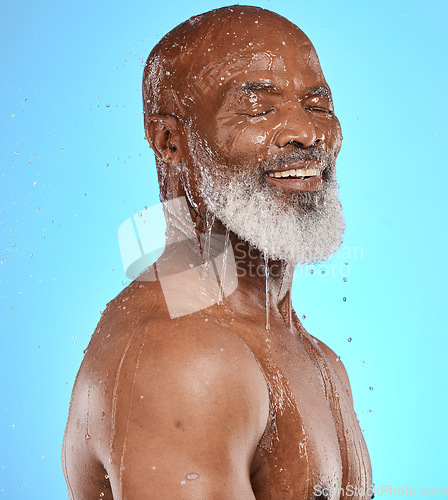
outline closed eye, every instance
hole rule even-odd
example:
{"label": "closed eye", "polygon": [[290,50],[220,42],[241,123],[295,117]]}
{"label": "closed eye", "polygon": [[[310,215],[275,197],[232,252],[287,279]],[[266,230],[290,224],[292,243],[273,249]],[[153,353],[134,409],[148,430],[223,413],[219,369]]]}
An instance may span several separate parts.
{"label": "closed eye", "polygon": [[257,117],[266,115],[275,110],[272,108],[271,108],[256,114],[251,114],[245,113],[244,116],[251,117]]}
{"label": "closed eye", "polygon": [[330,109],[317,107],[308,106],[304,108],[308,111],[323,113],[333,116],[334,114],[335,113],[331,110]]}

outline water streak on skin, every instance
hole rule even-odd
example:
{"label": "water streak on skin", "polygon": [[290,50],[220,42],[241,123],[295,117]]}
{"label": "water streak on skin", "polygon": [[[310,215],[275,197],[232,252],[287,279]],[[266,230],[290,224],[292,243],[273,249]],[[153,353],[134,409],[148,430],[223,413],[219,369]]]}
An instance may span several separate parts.
{"label": "water streak on skin", "polygon": [[[277,298],[282,298],[286,295],[289,290],[292,280],[294,272],[295,266],[290,264],[286,264],[286,268],[283,274],[281,287]],[[285,315],[282,314],[283,319],[288,329],[292,331],[292,305],[290,300],[286,300],[286,308]]]}
{"label": "water streak on skin", "polygon": [[268,260],[265,252],[264,256],[265,272],[265,285],[266,303],[265,307],[266,313],[266,330],[269,331],[270,329],[270,309],[269,288],[269,275]]}
{"label": "water streak on skin", "polygon": [[[68,487],[69,493],[69,497],[71,500],[75,498],[73,489],[70,481],[68,472],[67,467],[67,447],[65,444],[64,449],[64,467],[66,482]],[[64,442],[66,440],[66,434],[65,436]],[[70,415],[70,409],[69,411],[69,417]],[[65,435],[67,431],[66,429],[65,433]]]}
{"label": "water streak on skin", "polygon": [[205,245],[204,260],[205,268],[208,269],[210,265],[210,251],[211,239],[212,229],[215,222],[215,215],[212,213],[208,211],[207,213],[206,220],[206,238]]}
{"label": "water streak on skin", "polygon": [[[269,418],[270,422],[266,429],[270,429],[262,438],[260,445],[266,455],[271,455],[274,451],[275,445],[281,443],[277,424],[278,416],[282,417],[288,410],[292,411],[292,415],[296,414],[299,418],[293,418],[296,424],[300,426],[300,431],[303,437],[299,450],[300,457],[305,459],[306,465],[306,477],[309,477],[309,460],[306,445],[307,437],[299,407],[289,386],[288,381],[278,367],[270,358],[263,361],[256,359],[264,376],[268,390],[269,398],[270,416]],[[278,464],[276,459],[269,472],[276,475],[286,472],[284,464]],[[284,494],[290,493],[290,485],[279,478],[277,483],[281,489],[281,493]],[[305,498],[308,498],[309,484],[307,484]]]}
{"label": "water streak on skin", "polygon": [[223,299],[226,274],[227,262],[229,242],[229,230],[227,227],[226,231],[224,247],[222,267],[220,284],[218,304],[221,304]]}
{"label": "water streak on skin", "polygon": [[[334,377],[330,372],[328,365],[321,356],[319,356],[316,350],[316,345],[312,345],[312,340],[306,335],[302,335],[303,344],[309,355],[317,367],[321,376],[325,392],[325,396],[330,405],[334,420],[341,424],[337,428],[338,439],[340,443],[343,475],[341,479],[341,484],[342,488],[346,488],[348,484],[357,484],[362,478],[361,476],[353,477],[355,467],[348,461],[347,452],[349,445],[347,441],[347,436],[351,429],[345,428],[342,416],[344,412],[341,406],[338,392],[334,382]],[[366,470],[366,465],[362,459],[362,455],[359,449],[359,441],[354,442],[355,453],[358,460],[358,470]],[[366,491],[370,487],[367,483],[360,486]],[[303,330],[297,324],[299,331]],[[300,323],[296,317],[295,320]]]}
{"label": "water streak on skin", "polygon": [[[101,350],[103,349],[104,345],[101,343],[96,352],[93,358],[93,368],[90,374],[88,384],[87,395],[87,399],[86,422],[86,427],[85,440],[90,439],[89,426],[89,420],[90,402],[91,382],[95,371],[96,361]],[[99,327],[98,332],[99,334],[100,329]]]}
{"label": "water streak on skin", "polygon": [[133,381],[131,386],[129,407],[127,419],[126,424],[126,428],[123,443],[122,452],[120,462],[120,468],[119,481],[120,489],[122,492],[122,478],[124,467],[124,456],[126,451],[127,439],[130,426],[131,413],[132,409],[132,403],[133,397],[136,378],[140,359],[141,354],[145,345],[146,337],[145,333],[145,337],[142,343],[141,343],[134,371]]}
{"label": "water streak on skin", "polygon": [[122,366],[135,334],[137,330],[134,330],[129,339],[126,345],[121,358],[116,375],[115,380],[113,391],[112,401],[111,424],[110,452],[109,463],[112,463],[113,447],[116,431],[116,423],[117,401],[117,395],[119,382]]}

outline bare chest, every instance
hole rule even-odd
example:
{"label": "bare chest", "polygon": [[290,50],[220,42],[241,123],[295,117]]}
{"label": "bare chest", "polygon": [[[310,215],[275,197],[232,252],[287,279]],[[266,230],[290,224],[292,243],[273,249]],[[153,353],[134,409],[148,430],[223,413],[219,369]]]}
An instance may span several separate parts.
{"label": "bare chest", "polygon": [[298,339],[272,335],[268,342],[269,348],[259,355],[258,360],[266,378],[270,399],[270,422],[257,451],[258,471],[252,476],[252,485],[257,498],[261,499],[276,498],[301,498],[305,499],[322,498],[370,498],[371,471],[368,453],[349,394],[333,365],[309,336]]}

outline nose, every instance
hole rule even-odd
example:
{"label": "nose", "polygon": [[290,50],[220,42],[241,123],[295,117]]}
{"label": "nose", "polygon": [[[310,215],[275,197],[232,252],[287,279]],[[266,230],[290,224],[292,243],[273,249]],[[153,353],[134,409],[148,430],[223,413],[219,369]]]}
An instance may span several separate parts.
{"label": "nose", "polygon": [[308,148],[316,145],[323,141],[325,137],[323,131],[320,131],[313,122],[313,118],[309,112],[301,108],[300,104],[290,109],[287,117],[281,126],[273,141],[275,145],[282,148],[290,144],[304,148]]}

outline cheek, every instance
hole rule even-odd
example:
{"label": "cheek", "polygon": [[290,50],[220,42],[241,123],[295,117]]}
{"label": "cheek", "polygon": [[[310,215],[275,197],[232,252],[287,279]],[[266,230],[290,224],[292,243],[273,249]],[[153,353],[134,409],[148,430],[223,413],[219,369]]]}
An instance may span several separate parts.
{"label": "cheek", "polygon": [[240,117],[237,119],[222,120],[217,128],[216,139],[216,145],[219,152],[230,160],[235,159],[247,160],[256,157],[261,161],[266,155],[272,140],[273,132],[272,126],[268,126],[267,122],[264,118],[260,117],[258,123],[250,122],[244,117]]}
{"label": "cheek", "polygon": [[325,146],[328,152],[336,158],[341,148],[342,142],[342,135],[339,120],[334,116],[329,124],[324,124],[321,128],[325,135]]}

